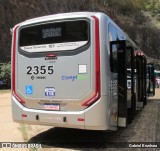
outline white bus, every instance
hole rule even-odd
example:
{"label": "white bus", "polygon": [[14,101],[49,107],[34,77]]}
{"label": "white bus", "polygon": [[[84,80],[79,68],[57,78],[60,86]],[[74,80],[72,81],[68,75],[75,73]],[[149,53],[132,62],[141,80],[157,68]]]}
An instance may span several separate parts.
{"label": "white bus", "polygon": [[[31,124],[44,125],[73,128],[95,130],[117,130],[119,126],[125,127],[134,119],[135,111],[143,107],[146,103],[147,97],[146,84],[146,59],[144,54],[110,18],[106,14],[98,12],[74,12],[41,17],[28,20],[17,25],[13,28],[12,41],[12,115],[15,122]],[[131,83],[130,89],[127,89],[127,77]],[[127,69],[130,69],[130,75],[127,76]],[[135,79],[137,81],[135,86]]]}

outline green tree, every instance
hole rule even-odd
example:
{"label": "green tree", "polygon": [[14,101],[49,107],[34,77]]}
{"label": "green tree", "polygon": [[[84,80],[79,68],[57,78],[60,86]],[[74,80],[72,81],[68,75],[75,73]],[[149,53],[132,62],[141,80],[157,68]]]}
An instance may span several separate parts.
{"label": "green tree", "polygon": [[10,88],[11,86],[11,64],[9,63],[4,63],[6,64],[2,64],[1,68],[0,79],[5,82],[7,82],[7,87]]}

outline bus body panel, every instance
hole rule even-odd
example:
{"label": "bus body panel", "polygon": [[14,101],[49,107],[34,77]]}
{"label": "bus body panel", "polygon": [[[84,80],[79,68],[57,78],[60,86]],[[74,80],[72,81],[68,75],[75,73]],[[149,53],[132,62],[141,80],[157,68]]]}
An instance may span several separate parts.
{"label": "bus body panel", "polygon": [[[40,59],[36,58],[31,61],[30,60],[29,58],[21,57],[18,56],[18,66],[17,64],[18,71],[17,69],[18,77],[17,92],[21,98],[25,99],[25,104],[28,108],[43,109],[43,103],[49,103],[45,100],[50,100],[52,104],[53,103],[60,103],[60,104],[64,102],[66,103],[84,100],[85,99],[90,96],[90,92],[91,94],[95,85],[92,85],[94,77],[90,76],[95,74],[94,73],[91,69],[92,68],[91,63],[92,62],[90,58],[91,54],[90,55],[90,50],[85,51],[87,52],[82,52],[82,53],[76,56],[72,56],[58,57],[56,63],[48,63],[48,62],[44,60],[44,58]],[[49,67],[54,67],[54,74],[52,75],[26,75],[27,70],[27,67],[42,67],[42,66],[46,68]],[[80,67],[78,66],[83,66],[88,70],[87,73],[83,74],[79,74],[78,71]],[[49,90],[53,89],[51,93],[55,93],[54,94],[50,94],[47,96],[46,91],[51,91]],[[64,106],[68,104],[62,104],[64,109],[62,110],[67,110]],[[42,77],[46,78],[44,79],[38,79]],[[21,65],[22,63],[20,62],[23,62],[23,66]],[[34,78],[33,80],[30,78]],[[25,76],[25,81],[24,79]]]}
{"label": "bus body panel", "polygon": [[[101,69],[104,69],[102,70],[101,71],[101,87],[102,91],[101,92],[102,95],[101,100],[105,102],[104,109],[105,111],[106,109],[106,115],[105,113],[106,119],[105,117],[104,121],[106,120],[107,129],[110,130],[117,130],[117,112],[118,107],[117,106],[118,102],[117,101],[118,97],[117,88],[117,73],[114,73],[110,72],[110,52],[108,30],[108,26],[110,22],[110,19],[105,15],[101,15],[100,20],[101,24],[100,25],[100,42],[101,52],[100,50],[101,56],[100,55],[101,61]],[[103,112],[102,115],[104,115]]]}
{"label": "bus body panel", "polygon": [[[106,109],[107,101],[105,101],[107,98],[105,95],[102,99],[98,101],[93,105],[89,108],[88,108],[83,111],[74,111],[66,112],[60,111],[62,112],[56,111],[49,111],[41,110],[29,109],[20,104],[13,96],[12,99],[16,101],[13,101],[12,105],[20,111],[20,113],[16,112],[13,112],[14,121],[16,122],[28,124],[40,125],[44,125],[61,127],[76,128],[83,129],[102,130],[117,130],[117,127],[111,125],[107,122],[109,119],[110,118],[105,115],[108,115],[110,111],[108,103],[108,110]],[[114,121],[115,119],[114,115],[111,115]],[[64,117],[66,118],[66,121],[63,121]],[[101,108],[102,112],[98,112]],[[38,119],[36,118],[37,116],[38,114]],[[94,119],[93,116],[93,112],[94,114]],[[18,109],[21,108],[21,110]]]}
{"label": "bus body panel", "polygon": [[12,115],[13,121],[20,123],[23,123],[22,114],[22,110],[23,106],[18,102],[20,101],[16,101],[18,100],[12,95],[11,97],[12,103],[12,109],[13,107],[12,111]]}
{"label": "bus body panel", "polygon": [[[31,53],[28,55],[28,49],[38,50],[37,46],[23,46],[23,40],[22,43],[22,48],[17,45],[16,60],[16,71],[15,75],[17,80],[16,85],[16,91],[17,95],[25,101],[24,107],[25,106],[29,108],[40,109],[51,109],[53,105],[58,105],[59,110],[82,110],[85,108],[81,104],[93,95],[95,87],[94,80],[95,82],[95,70],[94,66],[95,62],[94,59],[95,57],[94,38],[92,38],[94,33],[91,32],[90,37],[88,40],[88,46],[83,46],[77,50],[73,50],[70,52],[65,52],[65,46],[63,51],[56,54],[56,60],[50,60],[49,58],[46,60],[47,55],[54,55],[54,52],[43,52],[42,56],[38,51],[36,55]],[[21,30],[26,28],[21,26],[18,33],[20,34]],[[93,24],[91,20],[90,25],[92,28]],[[72,42],[69,44],[71,45],[74,43]],[[65,21],[61,20],[60,23]],[[21,36],[23,39],[23,33]],[[22,51],[27,51],[26,53]],[[25,27],[32,26],[32,25]],[[19,50],[24,49],[25,50]]]}

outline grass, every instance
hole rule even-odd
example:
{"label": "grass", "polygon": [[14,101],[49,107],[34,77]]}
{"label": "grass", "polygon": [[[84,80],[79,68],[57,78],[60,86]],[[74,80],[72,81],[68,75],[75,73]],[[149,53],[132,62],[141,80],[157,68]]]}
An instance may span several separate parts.
{"label": "grass", "polygon": [[5,90],[0,90],[0,94],[9,93],[11,93],[11,90],[9,89]]}
{"label": "grass", "polygon": [[[28,137],[27,130],[30,129],[31,129],[29,125],[25,124],[20,124],[20,127],[18,129],[21,131],[24,142],[28,142],[29,138]],[[29,151],[38,151],[38,149],[36,148],[29,148]]]}
{"label": "grass", "polygon": [[38,151],[38,149],[36,148],[32,148],[28,151]]}
{"label": "grass", "polygon": [[20,124],[20,127],[18,129],[21,131],[24,141],[28,142],[26,141],[28,141],[27,129],[27,125],[25,124]]}

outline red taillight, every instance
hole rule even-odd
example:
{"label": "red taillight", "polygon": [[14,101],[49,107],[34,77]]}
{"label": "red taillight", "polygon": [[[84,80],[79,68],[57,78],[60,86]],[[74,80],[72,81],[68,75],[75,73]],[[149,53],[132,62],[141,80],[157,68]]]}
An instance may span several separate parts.
{"label": "red taillight", "polygon": [[99,34],[99,19],[95,16],[91,16],[94,18],[95,22],[95,62],[96,60],[95,69],[95,91],[92,97],[82,104],[82,106],[89,106],[96,102],[100,97],[100,49]]}
{"label": "red taillight", "polygon": [[77,121],[85,121],[84,118],[78,118]]}
{"label": "red taillight", "polygon": [[16,77],[15,76],[16,68],[15,64],[16,66],[16,50],[17,36],[17,30],[19,26],[17,26],[16,28],[15,26],[13,33],[14,34],[13,37],[14,35],[13,40],[12,55],[12,92],[14,96],[15,96],[18,101],[24,104],[26,102],[20,98],[16,92]]}
{"label": "red taillight", "polygon": [[26,114],[22,114],[22,117],[27,117],[27,115]]}

